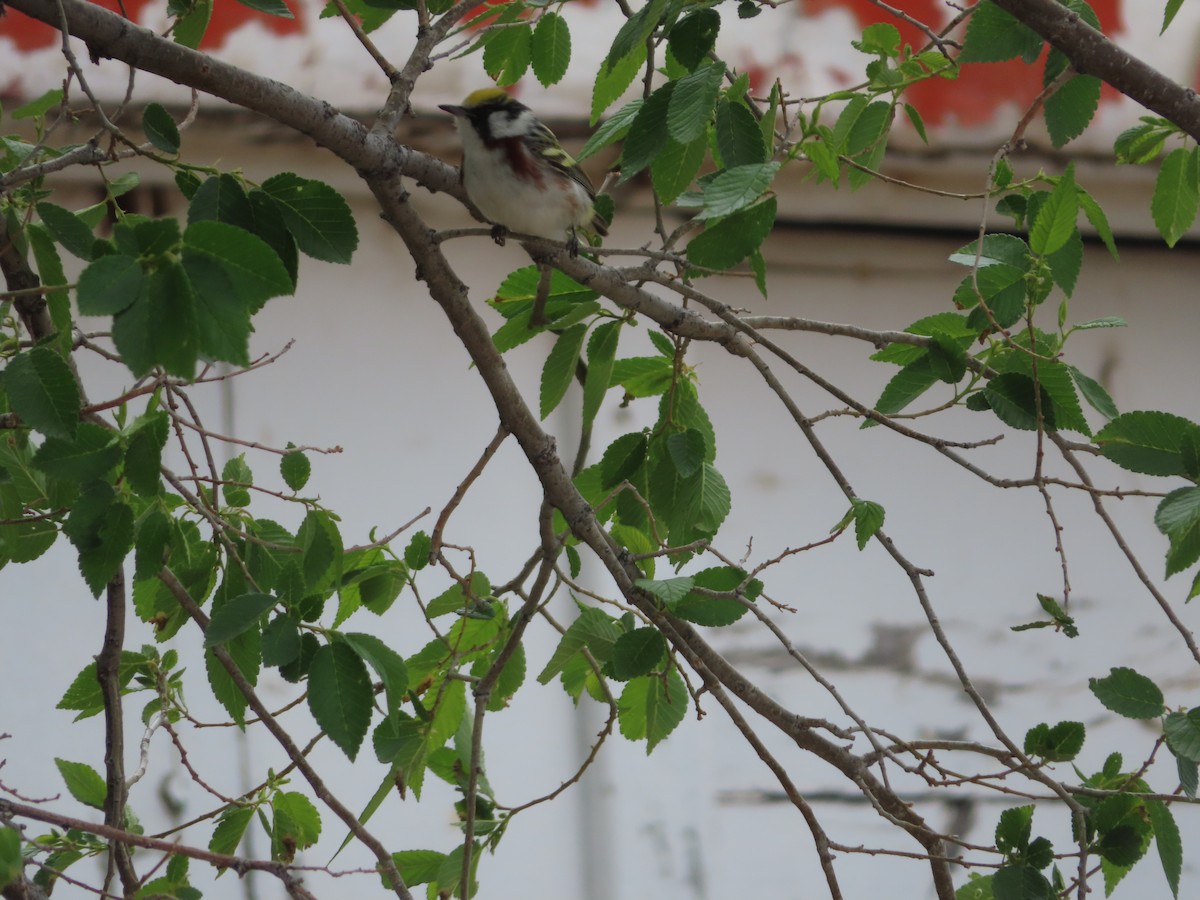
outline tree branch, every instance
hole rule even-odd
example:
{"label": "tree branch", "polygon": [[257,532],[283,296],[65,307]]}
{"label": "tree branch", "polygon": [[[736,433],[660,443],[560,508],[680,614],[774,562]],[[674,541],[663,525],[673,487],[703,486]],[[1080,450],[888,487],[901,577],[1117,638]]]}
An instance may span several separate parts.
{"label": "tree branch", "polygon": [[1077,72],[1098,77],[1148,109],[1172,121],[1195,139],[1200,140],[1200,102],[1195,91],[1177,83],[1146,63],[1128,53],[1082,20],[1079,15],[1055,0],[991,0],[999,7],[1038,34],[1067,57]]}

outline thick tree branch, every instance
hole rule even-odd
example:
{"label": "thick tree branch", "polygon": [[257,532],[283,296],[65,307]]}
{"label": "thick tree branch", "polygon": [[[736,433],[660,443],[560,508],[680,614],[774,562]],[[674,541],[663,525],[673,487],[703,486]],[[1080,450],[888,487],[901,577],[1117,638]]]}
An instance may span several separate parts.
{"label": "thick tree branch", "polygon": [[[1054,0],[990,0],[1037,33],[1057,49],[1066,55],[1077,72],[1098,77],[1150,110],[1172,121],[1195,139],[1200,140],[1200,102],[1195,91],[1177,83],[1143,61],[1132,56],[1085,22],[1074,11]],[[1146,14],[1140,11],[1129,14]]]}

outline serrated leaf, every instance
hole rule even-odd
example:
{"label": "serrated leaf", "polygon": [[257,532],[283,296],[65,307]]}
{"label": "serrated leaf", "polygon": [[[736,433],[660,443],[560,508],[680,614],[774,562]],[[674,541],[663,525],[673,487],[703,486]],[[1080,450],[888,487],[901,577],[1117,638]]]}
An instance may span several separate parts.
{"label": "serrated leaf", "polygon": [[213,647],[233,639],[258,624],[264,614],[278,602],[276,598],[268,594],[251,592],[231,599],[213,613],[206,631],[204,643],[206,647]]}
{"label": "serrated leaf", "polygon": [[1043,722],[1029,730],[1026,735],[1024,743],[1025,752],[1029,755],[1039,757],[1050,762],[1066,762],[1075,758],[1082,749],[1086,733],[1084,723],[1064,721],[1051,726]]}
{"label": "serrated leaf", "polygon": [[1032,251],[1036,254],[1047,256],[1054,253],[1064,246],[1074,231],[1079,208],[1073,165],[1069,165],[1066,172],[1040,207],[1030,230],[1029,244]]}
{"label": "serrated leaf", "polygon": [[177,261],[169,260],[160,263],[156,269],[142,277],[140,293],[132,304],[114,317],[112,329],[113,341],[123,360],[132,373],[140,378],[157,365],[185,379],[193,378],[198,354],[196,298],[184,269]]}
{"label": "serrated leaf", "polygon": [[349,263],[358,243],[357,229],[349,206],[339,193],[328,185],[316,180],[305,179],[291,173],[282,173],[263,182],[261,190],[274,200],[283,219],[301,251],[313,258],[328,262]]}
{"label": "serrated leaf", "polygon": [[1168,713],[1163,721],[1163,730],[1169,747],[1175,755],[1193,762],[1200,762],[1200,707],[1190,709],[1187,713],[1175,712]]}
{"label": "serrated leaf", "polygon": [[180,147],[180,133],[174,120],[163,106],[158,103],[149,103],[143,111],[142,125],[144,133],[152,145],[165,153],[174,154],[178,152]]}
{"label": "serrated leaf", "polygon": [[1192,225],[1200,208],[1200,184],[1197,179],[1196,156],[1194,149],[1177,148],[1164,158],[1157,177],[1151,203],[1151,212],[1155,224],[1168,246],[1173,247]]}
{"label": "serrated leaf", "polygon": [[250,505],[251,501],[249,486],[253,484],[252,472],[246,463],[244,454],[239,454],[226,462],[222,470],[222,495],[226,504],[232,507],[245,507]]}
{"label": "serrated leaf", "polygon": [[622,681],[649,674],[659,667],[666,656],[667,644],[661,633],[654,627],[643,627],[621,635],[613,646],[612,661],[613,677]]}
{"label": "serrated leaf", "polygon": [[55,758],[55,763],[69,792],[76,801],[95,809],[104,811],[107,788],[105,780],[97,771],[87,764]]}
{"label": "serrated leaf", "polygon": [[335,522],[328,513],[310,509],[297,533],[296,542],[302,550],[302,568],[305,584],[311,589],[322,586],[340,575],[343,543]]}
{"label": "serrated leaf", "polygon": [[343,643],[322,645],[313,659],[308,678],[308,704],[313,717],[325,732],[351,761],[355,759],[367,732],[371,716],[373,693],[369,676],[365,665],[355,650]]}
{"label": "serrated leaf", "polygon": [[376,672],[384,686],[389,715],[399,709],[408,687],[408,674],[404,659],[376,636],[362,633],[347,633],[342,636],[346,643]]}
{"label": "serrated leaf", "polygon": [[532,64],[535,76],[543,86],[550,86],[559,82],[567,71],[571,56],[571,37],[569,28],[565,19],[556,13],[548,12],[543,14],[532,34]]}
{"label": "serrated leaf", "polygon": [[720,14],[714,9],[698,9],[679,20],[670,30],[668,37],[668,46],[677,61],[689,71],[695,70],[714,47],[720,28]]}
{"label": "serrated leaf", "polygon": [[681,432],[676,432],[667,436],[665,443],[668,454],[681,478],[689,478],[699,470],[705,461],[707,450],[707,443],[703,434],[695,429],[688,429]]}
{"label": "serrated leaf", "polygon": [[715,125],[715,137],[722,164],[728,169],[740,166],[764,163],[768,160],[767,147],[759,124],[749,109],[742,104],[728,99],[722,99],[716,108]]}
{"label": "serrated leaf", "polygon": [[858,498],[852,498],[852,508],[854,516],[856,541],[859,551],[863,550],[868,542],[879,530],[882,526],[885,518],[885,510],[880,504]]}
{"label": "serrated leaf", "polygon": [[1046,125],[1054,148],[1060,148],[1084,132],[1091,122],[1099,105],[1102,83],[1101,79],[1088,75],[1075,75],[1059,87],[1046,101],[1043,108]]}
{"label": "serrated leaf", "polygon": [[294,856],[295,851],[308,848],[318,840],[321,830],[320,816],[316,808],[308,798],[299,792],[290,791],[277,793],[271,800],[274,816],[272,834],[273,856],[289,862]]}
{"label": "serrated leaf", "polygon": [[77,301],[81,315],[116,315],[134,302],[140,289],[143,275],[142,268],[136,259],[122,254],[116,254],[101,257],[88,265],[80,275],[77,288]]}
{"label": "serrated leaf", "polygon": [[1123,468],[1144,474],[1157,475],[1186,475],[1183,454],[1184,442],[1200,442],[1200,426],[1184,418],[1160,411],[1135,411],[1116,416],[1095,434],[1094,440],[1105,457]]}
{"label": "serrated leaf", "polygon": [[302,489],[308,481],[311,473],[311,464],[306,454],[299,450],[292,450],[287,452],[281,457],[280,466],[281,477],[291,490],[298,491]]}
{"label": "serrated leaf", "polygon": [[991,379],[981,392],[992,410],[1006,425],[1021,430],[1037,430],[1040,426],[1053,431],[1055,427],[1052,402],[1044,388],[1037,384],[1028,376],[1017,372],[1008,372]]}
{"label": "serrated leaf", "polygon": [[20,418],[23,424],[50,436],[72,438],[78,426],[81,404],[80,391],[70,368],[60,355],[45,347],[35,347],[10,358],[3,372],[3,383],[11,408]]}
{"label": "serrated leaf", "polygon": [[780,163],[770,162],[735,166],[719,173],[705,184],[703,192],[704,207],[699,217],[704,219],[720,217],[739,211],[756,201],[771,185],[780,167]]}
{"label": "serrated leaf", "polygon": [[207,847],[211,852],[224,855],[234,855],[248,826],[253,819],[255,810],[250,806],[231,806],[222,811]]}
{"label": "serrated leaf", "polygon": [[33,463],[38,469],[55,478],[83,482],[101,478],[113,468],[122,456],[118,436],[115,432],[96,423],[82,422],[72,440],[48,436],[34,456]]}
{"label": "serrated leaf", "polygon": [[1163,24],[1160,30],[1160,34],[1164,33],[1171,23],[1182,6],[1184,0],[1167,0],[1164,10]]}
{"label": "serrated leaf", "polygon": [[686,714],[688,693],[685,686],[677,671],[672,668],[665,678],[657,676],[644,676],[628,681],[618,701],[618,719],[621,732],[629,740],[647,740],[647,754],[673,731]]}
{"label": "serrated leaf", "polygon": [[705,135],[701,134],[689,144],[681,144],[670,138],[651,162],[651,179],[655,192],[663,204],[670,205],[684,192],[696,177],[707,151],[707,143]]}
{"label": "serrated leaf", "polygon": [[528,23],[520,22],[506,25],[491,36],[484,47],[483,62],[485,71],[502,87],[514,84],[523,76],[529,67],[532,56],[532,30]]}
{"label": "serrated leaf", "polygon": [[695,583],[694,577],[677,577],[663,580],[645,579],[639,579],[634,582],[636,586],[658,598],[669,608],[682,599],[691,591]]}
{"label": "serrated leaf", "polygon": [[628,133],[644,102],[639,98],[631,101],[620,109],[597,129],[581,149],[577,157],[578,161],[585,160],[606,146],[625,137]]}
{"label": "serrated leaf", "polygon": [[1168,805],[1158,800],[1145,800],[1145,807],[1153,833],[1164,874],[1174,897],[1178,898],[1183,861],[1183,847],[1179,828]]}
{"label": "serrated leaf", "polygon": [[1031,64],[1040,53],[1043,43],[1042,38],[1008,13],[991,3],[979,3],[973,9],[969,20],[963,48],[958,57],[959,63],[974,63],[1003,62],[1020,56]]}
{"label": "serrated leaf", "polygon": [[[606,70],[603,66],[598,70],[593,87],[589,124],[594,126],[606,110],[624,94],[646,61],[646,51],[644,45],[633,49],[610,69]],[[630,103],[641,103],[640,98]],[[584,158],[582,152],[579,158]]]}
{"label": "serrated leaf", "polygon": [[540,418],[545,419],[562,400],[575,374],[576,368],[588,327],[582,323],[571,326],[559,336],[544,364],[541,378],[540,401]]}
{"label": "serrated leaf", "polygon": [[688,145],[704,135],[713,115],[725,69],[724,64],[714,63],[705,66],[675,82],[668,107],[666,123],[668,135],[679,144]]}
{"label": "serrated leaf", "polygon": [[587,344],[588,369],[583,389],[582,421],[585,429],[590,428],[609,388],[622,322],[617,321],[603,323],[595,328]]}
{"label": "serrated leaf", "polygon": [[73,255],[85,261],[93,260],[96,239],[92,229],[75,214],[64,208],[48,202],[36,203],[36,211],[42,222],[57,242]]}
{"label": "serrated leaf", "polygon": [[277,17],[287,19],[295,18],[292,12],[282,0],[238,0],[242,5],[260,12]]}
{"label": "serrated leaf", "polygon": [[624,182],[650,165],[666,143],[668,136],[667,129],[663,127],[670,105],[675,82],[668,82],[655,90],[640,106],[629,128],[617,167],[621,170],[620,180]]}
{"label": "serrated leaf", "polygon": [[1089,688],[1106,708],[1127,718],[1140,719],[1154,718],[1162,715],[1164,708],[1164,699],[1161,691],[1153,681],[1128,667],[1113,667],[1107,677],[1089,679]]}
{"label": "serrated leaf", "polygon": [[774,225],[777,208],[776,197],[770,196],[754,205],[708,225],[703,233],[692,239],[687,246],[687,257],[692,264],[706,268],[718,270],[728,269],[745,259],[752,251],[760,247]]}

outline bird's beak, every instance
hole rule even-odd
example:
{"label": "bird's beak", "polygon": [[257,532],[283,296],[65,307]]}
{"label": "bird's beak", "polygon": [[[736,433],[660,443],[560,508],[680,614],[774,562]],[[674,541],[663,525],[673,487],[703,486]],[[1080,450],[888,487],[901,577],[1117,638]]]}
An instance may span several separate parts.
{"label": "bird's beak", "polygon": [[465,114],[465,108],[459,105],[443,104],[438,106],[438,108],[453,116],[460,116]]}

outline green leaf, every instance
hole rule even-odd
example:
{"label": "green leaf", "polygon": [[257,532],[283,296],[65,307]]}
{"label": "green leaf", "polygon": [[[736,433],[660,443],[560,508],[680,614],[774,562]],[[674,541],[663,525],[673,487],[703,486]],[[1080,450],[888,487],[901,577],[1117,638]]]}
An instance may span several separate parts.
{"label": "green leaf", "polygon": [[[1163,24],[1160,30],[1160,34],[1164,33],[1171,23],[1182,6],[1184,0],[1167,0],[1164,10]],[[1174,886],[1176,895],[1177,895],[1177,878]]]}
{"label": "green leaf", "polygon": [[86,261],[92,261],[96,239],[91,228],[75,214],[57,205],[47,202],[36,203],[36,208],[38,215],[55,240],[73,255]]}
{"label": "green leaf", "polygon": [[165,153],[174,154],[179,151],[181,139],[178,128],[174,120],[162,105],[158,103],[149,103],[143,111],[142,128],[147,138],[152,145]]}
{"label": "green leaf", "polygon": [[621,732],[628,740],[647,740],[647,754],[673,731],[686,714],[688,699],[686,686],[676,670],[672,668],[665,678],[657,676],[644,676],[633,679],[627,683],[618,701],[618,719]]}
{"label": "green leaf", "polygon": [[1035,254],[1046,256],[1052,254],[1064,246],[1074,231],[1079,207],[1074,179],[1074,166],[1070,165],[1040,208],[1030,230],[1029,246]]}
{"label": "green leaf", "polygon": [[715,218],[736,212],[755,202],[771,185],[781,165],[775,161],[735,166],[719,173],[704,185],[704,208],[699,216],[704,219]]}
{"label": "green leaf", "polygon": [[251,501],[249,486],[253,484],[253,478],[251,470],[245,461],[245,453],[229,458],[222,469],[222,493],[225,503],[232,507],[245,507],[250,505]]}
{"label": "green leaf", "polygon": [[160,470],[163,450],[169,433],[169,420],[166,412],[158,411],[144,414],[129,431],[125,456],[125,478],[134,491],[144,496],[152,496],[158,493],[162,482]]}
{"label": "green leaf", "polygon": [[[606,70],[603,66],[598,70],[594,83],[589,124],[595,126],[605,111],[625,93],[646,61],[646,50],[644,46],[634,48],[610,69]],[[619,116],[628,109],[627,105],[612,118]],[[640,98],[629,102],[640,106],[641,102]],[[590,140],[584,149],[592,144]],[[579,158],[584,158],[582,151]],[[628,120],[632,122],[632,114]]]}
{"label": "green leaf", "polygon": [[280,466],[281,475],[284,481],[291,490],[298,491],[302,489],[308,481],[311,471],[311,464],[306,454],[299,450],[290,450],[281,457]]}
{"label": "green leaf", "polygon": [[89,807],[103,811],[107,794],[106,780],[94,769],[85,763],[73,762],[55,757],[55,763],[72,797],[79,802]]}
{"label": "green leaf", "polygon": [[670,137],[680,144],[687,145],[702,137],[712,119],[725,69],[722,63],[714,63],[705,66],[675,82],[667,113],[667,131]]}
{"label": "green leaf", "polygon": [[1089,75],[1075,75],[1059,87],[1044,103],[1045,122],[1054,148],[1060,148],[1083,133],[1092,120],[1099,105],[1102,80]]}
{"label": "green leaf", "polygon": [[[1040,424],[1048,430],[1054,430],[1055,424],[1051,399],[1043,387],[1036,385],[1029,376],[1015,372],[1000,374],[988,382],[982,392],[989,406],[1003,422],[1013,428],[1021,430],[1037,430]],[[1042,420],[1039,424],[1039,411]],[[1040,401],[1035,393],[1040,394]]]}
{"label": "green leaf", "polygon": [[657,629],[652,627],[643,627],[621,635],[613,646],[612,661],[613,677],[621,681],[626,681],[639,676],[647,675],[656,670],[666,658],[667,647],[665,639]]}
{"label": "green leaf", "polygon": [[716,109],[715,124],[716,143],[724,166],[729,169],[745,165],[761,164],[768,161],[767,147],[758,122],[748,108],[742,104],[726,98],[721,100]]}
{"label": "green leaf", "polygon": [[616,620],[602,611],[592,607],[583,607],[577,618],[567,629],[550,659],[537,678],[539,684],[546,684],[557,675],[562,672],[570,660],[586,647],[601,666],[609,660],[614,644],[623,632]]}
{"label": "green leaf", "polygon": [[604,452],[600,461],[601,485],[603,489],[610,489],[627,479],[642,466],[646,458],[648,439],[644,432],[634,432],[622,436],[613,441]]}
{"label": "green leaf", "polygon": [[[43,226],[36,223],[29,223],[25,232],[36,263],[42,286],[66,285],[68,281],[65,274],[61,258],[48,230]],[[58,342],[65,352],[71,339],[72,323],[69,294],[66,290],[52,290],[45,293],[53,325],[58,333]]]}
{"label": "green leaf", "polygon": [[121,449],[117,433],[96,423],[82,422],[79,427],[73,440],[48,436],[34,456],[34,466],[52,477],[78,482],[83,482],[101,478],[113,468],[121,458]]}
{"label": "green leaf", "polygon": [[485,71],[502,87],[514,84],[523,76],[529,67],[532,55],[532,29],[527,23],[521,22],[506,25],[492,35],[484,46],[483,63]]}
{"label": "green leaf", "polygon": [[703,233],[692,239],[687,246],[687,257],[692,264],[706,268],[718,270],[728,269],[740,262],[760,246],[774,225],[777,208],[775,197],[771,196],[754,205],[708,225]]}
{"label": "green leaf", "polygon": [[1178,712],[1167,713],[1163,721],[1163,730],[1169,747],[1176,756],[1195,762],[1200,762],[1200,707],[1196,707],[1186,713]]}
{"label": "green leaf", "polygon": [[1200,441],[1200,426],[1184,418],[1160,411],[1136,411],[1119,415],[1106,424],[1093,438],[1104,456],[1123,468],[1144,474],[1168,476],[1187,474],[1183,456],[1184,443]]}
{"label": "green leaf", "polygon": [[1085,400],[1098,412],[1107,419],[1112,419],[1119,415],[1119,411],[1111,397],[1101,384],[1073,367],[1067,366],[1068,371]]}
{"label": "green leaf", "polygon": [[85,315],[116,315],[135,301],[140,289],[143,275],[141,267],[136,259],[122,254],[115,254],[101,257],[88,265],[81,274],[78,281],[77,298],[80,314]]}
{"label": "green leaf", "polygon": [[255,809],[249,806],[228,806],[219,816],[208,846],[210,852],[226,855],[234,855],[248,826],[254,817]]}
{"label": "green leaf", "polygon": [[1041,53],[1043,41],[1041,37],[1009,14],[992,3],[983,2],[976,5],[969,20],[963,48],[958,57],[959,63],[1003,62],[1020,56],[1031,65]]}
{"label": "green leaf", "polygon": [[721,22],[719,13],[714,9],[698,9],[679,20],[670,30],[668,37],[668,46],[677,61],[690,71],[695,70],[714,48]]}
{"label": "green leaf", "polygon": [[186,12],[177,18],[172,34],[176,42],[192,49],[197,49],[207,30],[213,11],[213,0],[192,0]]}
{"label": "green leaf", "polygon": [[263,627],[261,643],[263,664],[267,666],[283,666],[292,663],[299,657],[302,647],[300,632],[296,620],[288,614],[279,614]]}
{"label": "green leaf", "polygon": [[129,505],[116,501],[114,491],[106,482],[97,481],[89,484],[80,495],[67,518],[63,530],[79,552],[79,569],[94,596],[98,596],[116,573],[125,557],[132,548],[134,538],[133,513]]}
{"label": "green leaf", "polygon": [[622,323],[618,321],[601,323],[594,330],[588,341],[588,368],[583,390],[582,420],[584,429],[590,428],[609,388]]}
{"label": "green leaf", "polygon": [[1200,487],[1184,487],[1171,492],[1160,502],[1155,515],[1155,525],[1170,539],[1170,548],[1167,555],[1166,578],[1190,567],[1200,558]]}
{"label": "green leaf", "polygon": [[328,185],[316,180],[305,179],[291,173],[282,173],[271,178],[262,184],[262,190],[274,200],[283,219],[301,251],[318,260],[339,263],[349,263],[358,243],[358,233],[350,208],[338,192]]}
{"label": "green leaf", "polygon": [[1183,847],[1178,826],[1168,805],[1158,800],[1145,800],[1145,807],[1154,836],[1163,870],[1173,896],[1178,898],[1183,861]]}
{"label": "green leaf", "polygon": [[1105,678],[1089,678],[1089,688],[1106,708],[1127,718],[1140,719],[1155,718],[1162,715],[1164,710],[1164,700],[1162,692],[1152,680],[1128,667],[1113,667]]}
{"label": "green leaf", "polygon": [[[76,717],[76,721],[91,716],[103,710],[104,699],[97,673],[97,665],[94,661],[87,664],[72,681],[55,707],[59,709],[80,711],[80,715]],[[121,652],[118,670],[118,684],[123,691],[136,675],[146,670],[146,657],[142,654],[125,650]]]}
{"label": "green leaf", "polygon": [[928,145],[928,138],[924,122],[918,110],[912,104],[904,103],[903,106],[905,113],[917,134],[924,144]]}
{"label": "green leaf", "polygon": [[310,510],[297,533],[296,541],[302,551],[302,568],[305,584],[310,589],[319,588],[340,576],[343,547],[341,536],[333,519],[326,511]]}
{"label": "green leaf", "polygon": [[281,18],[288,19],[295,18],[292,12],[282,0],[238,0],[239,3],[251,9]]}
{"label": "green leaf", "polygon": [[[723,593],[736,591],[746,580],[746,572],[728,565],[705,569],[695,573],[693,590],[675,604],[671,612],[678,617],[703,626],[714,627],[732,624],[748,612],[746,605],[736,599],[705,596],[694,589],[699,588]],[[743,596],[748,600],[754,600],[762,591],[762,583],[754,578],[743,590]]]}
{"label": "green leaf", "polygon": [[1151,203],[1151,212],[1155,224],[1168,246],[1173,247],[1192,225],[1200,208],[1200,184],[1197,177],[1197,157],[1194,149],[1178,148],[1170,153],[1163,161],[1157,177]]}
{"label": "green leaf", "polygon": [[[938,375],[927,356],[923,356],[915,361],[906,365],[891,378],[874,405],[875,410],[887,416],[902,410],[940,380]],[[864,427],[874,422],[864,422]]]}
{"label": "green leaf", "polygon": [[204,643],[206,647],[213,647],[227,642],[240,635],[258,624],[266,612],[278,602],[276,598],[268,594],[258,593],[247,593],[231,599],[213,613],[206,631]]}
{"label": "green leaf", "polygon": [[550,86],[561,81],[568,68],[571,55],[571,37],[567,21],[555,12],[547,12],[542,15],[532,35],[532,64],[535,76],[543,86]]}
{"label": "green leaf", "polygon": [[22,854],[22,840],[20,832],[12,828],[0,829],[0,889],[7,888],[19,880],[22,876],[24,861]]}
{"label": "green leaf", "polygon": [[618,32],[601,67],[601,72],[611,72],[618,63],[626,59],[635,49],[643,46],[661,20],[667,6],[667,0],[648,0],[648,2],[627,19]]}
{"label": "green leaf", "polygon": [[217,221],[250,231],[254,221],[254,214],[249,198],[239,179],[231,174],[213,175],[199,185],[189,202],[188,215],[189,225],[204,221]]}
{"label": "green leaf", "polygon": [[347,633],[342,635],[343,640],[376,672],[384,686],[387,700],[387,713],[390,715],[399,709],[408,688],[408,678],[407,667],[403,658],[376,636],[363,633]]}
{"label": "green leaf", "polygon": [[1086,733],[1084,723],[1064,721],[1053,726],[1043,723],[1033,727],[1025,734],[1024,749],[1026,754],[1052,762],[1066,762],[1075,758],[1082,749]]}
{"label": "green leaf", "polygon": [[664,580],[639,579],[634,582],[636,586],[658,598],[666,607],[671,608],[688,594],[695,585],[695,578],[689,577],[677,577]]}
{"label": "green leaf", "polygon": [[571,326],[559,336],[544,364],[541,378],[540,401],[540,418],[545,419],[562,400],[574,376],[582,347],[587,331],[587,326],[581,323]]}
{"label": "green leaf", "polygon": [[[253,310],[258,310],[269,298],[293,293],[294,285],[278,254],[262,239],[240,227],[217,221],[197,221],[190,224],[184,234],[183,262],[194,283],[198,283],[194,273],[196,261],[202,260],[218,268],[226,277],[240,300]],[[214,304],[214,317],[223,312]]]}
{"label": "green leaf", "polygon": [[694,428],[668,435],[665,442],[668,454],[681,478],[689,478],[699,470],[705,461],[707,450],[707,443],[703,434]]}
{"label": "green leaf", "polygon": [[196,298],[182,266],[174,261],[165,261],[143,277],[139,294],[134,303],[114,317],[112,331],[113,340],[126,365],[134,375],[141,377],[157,366],[186,379],[193,378],[198,352]]}
{"label": "green leaf", "polygon": [[423,531],[418,531],[411,539],[404,552],[404,562],[412,571],[417,571],[426,567],[429,563],[429,556],[432,544],[429,535]]}
{"label": "green leaf", "polygon": [[860,551],[864,549],[867,543],[879,530],[883,524],[885,516],[885,510],[880,504],[858,498],[852,498],[851,502],[854,517],[856,541]]}
{"label": "green leaf", "polygon": [[995,842],[998,850],[1008,856],[1021,853],[1028,847],[1031,834],[1031,823],[1035,808],[1031,805],[1003,810],[995,831]]}
{"label": "green leaf", "polygon": [[621,173],[620,180],[624,182],[650,165],[667,142],[669,132],[663,127],[670,105],[675,82],[668,82],[655,90],[640,106],[629,128],[617,167]]}
{"label": "green leaf", "polygon": [[38,97],[10,111],[10,117],[17,120],[26,119],[35,119],[43,116],[52,109],[61,104],[64,98],[64,91],[60,88],[54,88],[47,91]]}
{"label": "green leaf", "polygon": [[309,671],[308,682],[308,704],[315,721],[352,762],[356,757],[367,732],[371,716],[373,697],[371,682],[365,665],[354,649],[342,642],[324,645],[317,651]]}
{"label": "green leaf", "polygon": [[627,135],[643,104],[642,98],[638,98],[629,102],[608,119],[598,128],[584,145],[577,156],[577,161],[582,161],[593,155],[601,149],[615,141],[623,138]]}
{"label": "green leaf", "polygon": [[77,429],[81,406],[79,389],[70,368],[60,355],[45,347],[36,347],[11,357],[3,371],[3,386],[7,393],[9,403],[24,425],[50,436],[71,438]]}
{"label": "green leaf", "polygon": [[663,204],[670,205],[685,191],[695,178],[704,159],[707,149],[707,141],[705,135],[701,134],[688,144],[681,144],[673,139],[669,139],[651,163],[651,179],[655,192]]}
{"label": "green leaf", "polygon": [[279,792],[272,798],[271,803],[274,813],[274,819],[271,837],[273,848],[278,848],[283,852],[273,852],[274,857],[290,860],[296,850],[303,850],[313,845],[318,840],[321,830],[321,822],[319,813],[311,801],[300,792]]}
{"label": "green leaf", "polygon": [[638,357],[615,360],[611,378],[611,385],[621,386],[630,397],[645,397],[663,394],[671,387],[674,373],[673,360],[658,357]]}

